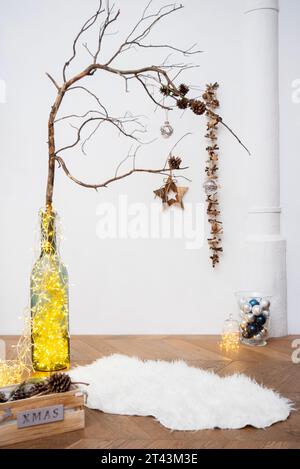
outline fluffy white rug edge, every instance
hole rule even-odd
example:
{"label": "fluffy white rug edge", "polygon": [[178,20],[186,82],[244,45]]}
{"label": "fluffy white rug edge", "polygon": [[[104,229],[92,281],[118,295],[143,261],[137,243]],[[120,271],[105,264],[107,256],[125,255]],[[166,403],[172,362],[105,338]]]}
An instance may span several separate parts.
{"label": "fluffy white rug edge", "polygon": [[83,387],[87,392],[87,407],[113,414],[152,416],[166,427],[172,430],[186,430],[193,431],[216,428],[227,429],[238,429],[250,425],[257,428],[266,428],[277,422],[286,420],[291,411],[295,410],[292,402],[275,391],[260,384],[243,374],[237,374],[221,377],[212,371],[207,371],[189,365],[181,359],[170,362],[159,360],[144,360],[137,357],[131,357],[121,354],[113,354],[97,360],[86,366],[80,366],[70,371],[70,375],[73,380],[87,382],[91,385]]}

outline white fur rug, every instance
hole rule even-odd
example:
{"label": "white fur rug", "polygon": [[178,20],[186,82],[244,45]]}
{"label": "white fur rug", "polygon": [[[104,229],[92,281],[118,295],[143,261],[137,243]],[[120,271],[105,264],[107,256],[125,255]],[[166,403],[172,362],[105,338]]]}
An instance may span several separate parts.
{"label": "white fur rug", "polygon": [[128,415],[153,416],[164,426],[173,430],[197,430],[218,428],[225,429],[237,429],[250,425],[257,428],[265,428],[277,422],[287,419],[292,409],[292,403],[272,390],[264,387],[244,375],[235,375],[224,377],[220,377],[215,373],[188,366],[184,361],[177,361],[172,363],[164,361],[145,361],[123,355],[115,354],[110,356],[100,359],[89,365],[76,368],[69,373],[73,380],[86,382],[91,384],[84,387],[88,392],[87,407],[109,413]]}

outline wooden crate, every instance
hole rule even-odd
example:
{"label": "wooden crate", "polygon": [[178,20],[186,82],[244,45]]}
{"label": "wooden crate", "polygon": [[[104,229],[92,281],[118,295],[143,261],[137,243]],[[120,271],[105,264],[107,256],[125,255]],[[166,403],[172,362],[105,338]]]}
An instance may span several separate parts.
{"label": "wooden crate", "polygon": [[[85,396],[75,385],[73,389],[67,392],[34,397],[10,402],[0,403],[0,447],[4,447],[10,445],[21,442],[55,435],[84,428],[85,424],[84,405]],[[40,415],[47,416],[47,412],[45,408],[51,408],[50,412],[54,415],[57,408],[61,410],[63,405],[63,420],[46,423],[39,422]],[[34,425],[22,428],[17,427],[20,424],[25,413],[29,421],[34,414]]]}

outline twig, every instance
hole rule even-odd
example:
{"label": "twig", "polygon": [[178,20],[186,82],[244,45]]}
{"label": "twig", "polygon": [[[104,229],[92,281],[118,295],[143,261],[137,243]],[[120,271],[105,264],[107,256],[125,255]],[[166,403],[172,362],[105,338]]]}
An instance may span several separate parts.
{"label": "twig", "polygon": [[55,86],[57,89],[58,90],[60,90],[60,87],[59,86],[53,77],[47,72],[45,72],[46,75],[51,81]]}
{"label": "twig", "polygon": [[251,155],[251,154],[249,150],[243,143],[233,130],[226,124],[220,116],[218,116],[220,120],[220,123],[232,134],[242,147],[246,150],[249,155],[250,157]]}

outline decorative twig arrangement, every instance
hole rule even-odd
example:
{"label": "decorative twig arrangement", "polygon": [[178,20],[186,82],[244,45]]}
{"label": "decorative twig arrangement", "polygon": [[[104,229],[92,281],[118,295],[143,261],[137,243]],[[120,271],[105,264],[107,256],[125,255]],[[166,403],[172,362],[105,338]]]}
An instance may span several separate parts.
{"label": "decorative twig arrangement", "polygon": [[206,195],[208,221],[210,224],[210,232],[211,236],[208,240],[209,248],[212,253],[210,257],[214,268],[219,261],[219,256],[223,251],[221,235],[223,234],[222,222],[220,220],[220,212],[218,196],[218,173],[219,147],[217,141],[217,134],[220,121],[219,116],[214,112],[219,106],[219,101],[216,94],[219,87],[218,83],[206,85],[206,92],[202,95],[206,105],[207,127],[207,132],[205,136],[208,140],[209,144],[206,149],[208,156],[207,164],[205,170],[207,178],[204,184],[204,188]]}
{"label": "decorative twig arrangement", "polygon": [[[133,116],[127,112],[121,117],[115,117],[111,115],[101,99],[86,86],[86,82],[98,71],[110,73],[124,79],[126,92],[131,81],[138,82],[155,105],[166,110],[171,110],[176,106],[181,109],[188,107],[196,114],[201,115],[205,113],[206,109],[205,103],[196,99],[188,100],[185,96],[190,88],[183,84],[176,86],[174,82],[182,72],[196,66],[190,64],[178,63],[168,64],[169,55],[160,65],[150,65],[139,68],[121,69],[114,65],[115,61],[123,54],[132,49],[164,49],[181,54],[185,57],[202,52],[194,49],[195,45],[185,49],[178,48],[168,44],[153,44],[144,42],[149,36],[154,26],[166,17],[182,9],[183,5],[168,4],[153,12],[150,11],[152,0],[149,1],[136,25],[131,30],[108,60],[101,59],[109,29],[118,19],[121,10],[114,10],[114,5],[110,6],[109,0],[100,0],[98,10],[84,24],[73,41],[72,54],[63,67],[61,84],[48,73],[46,74],[58,91],[50,113],[48,123],[48,172],[46,196],[46,206],[52,206],[56,163],[72,181],[81,186],[96,189],[106,187],[113,182],[127,177],[135,173],[169,174],[174,170],[170,166],[159,169],[141,168],[136,167],[134,157],[132,169],[122,174],[117,173],[106,181],[91,183],[84,182],[73,176],[61,154],[80,145],[82,152],[86,155],[86,144],[102,125],[106,123],[115,127],[118,132],[139,144],[145,143],[138,138],[136,134],[146,132],[146,128],[141,121],[139,116]],[[70,93],[82,92],[95,103],[95,108],[89,109],[81,115],[73,114],[58,117],[64,97]],[[76,66],[77,48],[86,31],[98,25],[97,39],[94,51],[86,42],[82,44],[89,57],[88,65],[82,70],[68,77],[70,66]],[[76,130],[74,142],[57,149],[55,139],[55,128],[62,122],[69,122]],[[166,106],[163,100],[156,96],[154,91],[155,87],[161,90],[165,97],[173,97],[176,101],[175,106]],[[242,143],[230,128],[220,120],[242,145]],[[75,127],[74,120],[79,123]],[[84,79],[84,86],[80,83]],[[128,155],[123,161],[128,160]]]}

